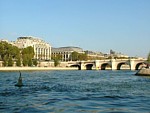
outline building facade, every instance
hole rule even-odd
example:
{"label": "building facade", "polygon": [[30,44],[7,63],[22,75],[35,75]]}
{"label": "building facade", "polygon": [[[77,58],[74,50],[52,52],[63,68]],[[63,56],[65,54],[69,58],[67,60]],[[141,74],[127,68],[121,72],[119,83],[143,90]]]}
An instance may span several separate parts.
{"label": "building facade", "polygon": [[51,48],[50,44],[49,44],[42,40],[34,37],[20,37],[14,42],[12,43],[19,48],[25,48],[31,46],[34,48],[34,54],[35,52],[34,56],[34,59],[45,60],[51,60]]}
{"label": "building facade", "polygon": [[52,48],[52,56],[55,56],[60,55],[61,56],[61,60],[64,61],[72,61],[72,57],[71,56],[72,52],[84,53],[82,48],[70,46],[68,47],[64,47],[56,48]]}

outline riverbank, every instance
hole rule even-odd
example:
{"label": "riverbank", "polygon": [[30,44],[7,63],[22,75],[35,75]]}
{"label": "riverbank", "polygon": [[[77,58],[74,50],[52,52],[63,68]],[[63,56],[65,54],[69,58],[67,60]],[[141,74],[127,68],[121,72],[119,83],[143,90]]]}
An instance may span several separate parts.
{"label": "riverbank", "polygon": [[51,70],[78,70],[78,68],[72,67],[0,67],[0,71],[38,71]]}

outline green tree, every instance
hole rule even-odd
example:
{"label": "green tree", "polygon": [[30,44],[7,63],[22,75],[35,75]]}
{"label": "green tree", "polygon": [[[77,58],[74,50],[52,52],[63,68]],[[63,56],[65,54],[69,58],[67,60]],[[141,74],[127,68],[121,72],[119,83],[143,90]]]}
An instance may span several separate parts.
{"label": "green tree", "polygon": [[78,59],[79,53],[74,51],[73,53],[72,51],[71,57],[72,61],[77,61]]}
{"label": "green tree", "polygon": [[55,67],[59,65],[60,64],[61,56],[59,55],[55,55],[57,56],[52,56],[52,60],[54,61],[54,65]]}
{"label": "green tree", "polygon": [[0,55],[2,60],[7,60],[3,58],[9,55],[7,54],[8,52],[7,51],[9,47],[8,48],[8,43],[6,42],[2,42],[4,41],[0,42]]}
{"label": "green tree", "polygon": [[21,59],[19,57],[16,61],[16,65],[19,66],[21,66]]}
{"label": "green tree", "polygon": [[3,61],[3,66],[6,67],[8,63],[7,56],[4,56]]}
{"label": "green tree", "polygon": [[23,58],[22,64],[23,62],[23,66],[27,66],[28,64],[28,59],[25,55]]}
{"label": "green tree", "polygon": [[30,47],[25,48],[22,50],[22,54],[23,56],[26,55],[31,58],[35,57],[34,56],[34,48],[32,46],[28,46]]}
{"label": "green tree", "polygon": [[57,67],[60,63],[58,59],[54,59],[54,66]]}
{"label": "green tree", "polygon": [[20,56],[20,49],[18,47],[14,46],[12,46],[13,48],[11,52],[12,52],[11,55],[13,59],[18,59]]}
{"label": "green tree", "polygon": [[74,53],[73,51],[71,55],[72,61],[83,60],[87,60],[88,58],[87,54],[85,53],[79,53],[74,51]]}
{"label": "green tree", "polygon": [[82,61],[82,60],[86,61],[88,59],[87,54],[83,53],[82,53],[78,55],[78,60]]}
{"label": "green tree", "polygon": [[10,58],[9,56],[8,62],[8,66],[13,66],[13,62],[14,63],[11,56]]}
{"label": "green tree", "polygon": [[32,59],[28,59],[28,66],[32,66]]}
{"label": "green tree", "polygon": [[37,66],[38,62],[37,59],[34,59],[33,61],[33,65]]}
{"label": "green tree", "polygon": [[32,60],[34,56],[34,51],[33,47],[29,46],[29,47],[23,49],[22,52],[23,65],[25,66],[29,65],[27,66],[32,66],[33,63]]}
{"label": "green tree", "polygon": [[[20,53],[19,48],[10,44],[6,43],[8,42],[2,41],[0,43],[0,60],[4,61],[3,62],[3,65],[6,66],[7,66],[8,63],[8,66],[11,66],[13,62],[13,59],[17,59],[16,58]],[[10,60],[7,60],[8,59]]]}
{"label": "green tree", "polygon": [[[15,65],[20,66],[21,64],[21,59],[24,61],[22,61],[24,66],[30,65],[28,66],[32,65],[32,60],[34,56],[34,51],[33,47],[30,46],[21,50],[19,48],[8,43],[4,41],[1,41],[0,44],[0,60],[4,61],[3,62],[4,67],[5,66],[9,65],[7,66],[12,66],[13,64],[13,60],[17,60],[16,61],[17,64]],[[20,52],[21,51],[21,54]]]}

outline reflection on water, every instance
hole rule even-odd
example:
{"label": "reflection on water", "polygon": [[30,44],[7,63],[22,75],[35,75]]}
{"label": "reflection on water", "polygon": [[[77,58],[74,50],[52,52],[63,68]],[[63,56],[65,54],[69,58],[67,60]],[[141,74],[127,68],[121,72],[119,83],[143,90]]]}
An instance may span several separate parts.
{"label": "reflection on water", "polygon": [[22,76],[24,87],[19,88],[14,86],[18,80],[19,74],[18,72],[0,72],[0,113],[17,112],[21,113],[32,112],[44,113],[55,112],[85,112],[95,113],[102,112],[115,112],[134,113],[141,112],[141,113],[150,111],[150,77],[133,76],[135,72],[131,71],[33,71],[29,72],[25,71],[27,72],[22,72]]}

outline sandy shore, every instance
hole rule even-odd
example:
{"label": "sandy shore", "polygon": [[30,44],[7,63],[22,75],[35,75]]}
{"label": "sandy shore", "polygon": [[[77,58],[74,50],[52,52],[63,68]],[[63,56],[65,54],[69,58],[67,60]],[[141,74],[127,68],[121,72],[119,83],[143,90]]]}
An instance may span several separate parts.
{"label": "sandy shore", "polygon": [[78,68],[68,67],[0,67],[0,71],[35,71],[38,70],[36,71],[49,70],[78,70]]}

